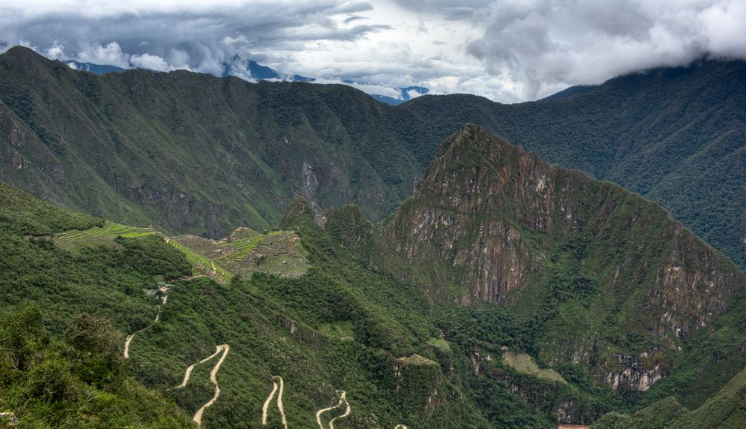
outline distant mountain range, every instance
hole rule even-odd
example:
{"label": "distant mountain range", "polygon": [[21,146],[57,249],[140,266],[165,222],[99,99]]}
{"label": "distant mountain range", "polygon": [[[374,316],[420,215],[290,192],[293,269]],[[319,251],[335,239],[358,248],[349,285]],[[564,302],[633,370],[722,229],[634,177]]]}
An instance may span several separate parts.
{"label": "distant mountain range", "polygon": [[[746,63],[739,61],[706,61],[683,68],[664,68],[615,78],[594,89],[538,102],[504,105],[471,95],[421,96],[400,106],[388,106],[349,86],[264,81],[257,84],[184,71],[160,74],[138,69],[102,78],[93,74],[76,72],[59,62],[50,61],[28,49],[12,48],[0,57],[0,150],[5,158],[0,167],[0,178],[48,201],[124,223],[155,226],[167,231],[222,237],[239,224],[261,229],[275,225],[294,196],[302,195],[323,209],[355,202],[370,220],[383,220],[412,194],[436,152],[435,143],[471,121],[559,166],[581,170],[595,178],[609,180],[656,201],[705,240],[746,269],[746,150]],[[199,181],[190,175],[199,171]]]}
{"label": "distant mountain range", "polygon": [[372,97],[377,100],[385,103],[391,105],[399,105],[403,103],[419,96],[424,95],[429,93],[429,89],[423,87],[415,86],[411,86],[404,88],[396,88],[399,92],[398,98],[388,96],[373,94]]}
{"label": "distant mountain range", "polygon": [[[316,82],[317,79],[300,75],[290,75],[281,73],[269,67],[260,64],[253,60],[244,60],[236,54],[230,61],[223,64],[223,70],[219,77],[235,76],[247,80],[254,80],[258,81],[273,80],[296,82]],[[416,86],[394,88],[399,93],[396,97],[378,94],[369,94],[376,100],[391,105],[398,105],[417,97],[430,93],[428,88]],[[91,72],[98,75],[109,73],[124,73],[127,69],[111,65],[104,65],[71,60],[63,62],[75,70]],[[347,80],[342,83],[353,85],[359,83],[352,80]]]}
{"label": "distant mountain range", "polygon": [[76,70],[90,72],[99,75],[101,75],[112,72],[117,73],[121,73],[127,70],[123,68],[111,65],[102,65],[86,62],[80,62],[72,60],[68,61],[64,61],[68,66]]}

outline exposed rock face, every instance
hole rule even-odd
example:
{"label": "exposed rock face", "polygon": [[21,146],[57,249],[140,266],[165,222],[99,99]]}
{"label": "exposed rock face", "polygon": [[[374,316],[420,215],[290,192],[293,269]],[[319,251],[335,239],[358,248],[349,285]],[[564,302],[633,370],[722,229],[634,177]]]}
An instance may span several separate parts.
{"label": "exposed rock face", "polygon": [[597,279],[601,288],[615,295],[625,295],[641,288],[646,291],[639,304],[652,318],[650,329],[662,337],[668,332],[680,337],[705,326],[724,311],[735,291],[744,285],[744,278],[727,259],[703,243],[657,205],[609,183],[596,181],[577,171],[565,170],[542,162],[537,155],[512,146],[476,126],[468,125],[441,144],[438,155],[427,171],[414,197],[408,200],[382,230],[382,237],[412,265],[437,267],[426,271],[432,295],[436,300],[453,300],[450,290],[457,286],[457,302],[469,303],[475,300],[518,303],[521,298],[521,292],[547,275],[547,262],[554,251],[576,236],[589,241],[590,258],[582,263]]}
{"label": "exposed rock face", "polygon": [[[613,360],[622,365],[621,369],[609,371],[605,378],[606,383],[615,391],[623,387],[630,390],[641,391],[647,391],[654,384],[666,376],[669,372],[660,362],[646,363],[650,355],[648,352],[643,352],[638,359],[634,356],[626,355],[612,354],[609,360]],[[608,366],[614,366],[613,362]]]}
{"label": "exposed rock face", "polygon": [[[371,234],[378,236],[378,256],[370,259],[398,277],[420,283],[435,301],[465,306],[480,301],[510,305],[541,319],[543,311],[562,311],[562,321],[548,320],[538,357],[552,364],[571,362],[597,368],[599,379],[614,389],[646,390],[668,374],[672,355],[680,350],[670,338],[689,339],[694,331],[707,327],[727,309],[736,292],[746,284],[746,279],[730,261],[697,238],[659,206],[608,182],[596,181],[579,172],[544,164],[536,155],[510,145],[477,126],[468,125],[443,142],[413,197],[406,201],[389,222]],[[632,357],[651,350],[634,348],[620,349],[604,338],[604,322],[620,333],[635,332],[651,340],[659,352],[657,360]],[[347,231],[367,231],[362,222],[356,227],[347,227]],[[357,235],[350,243],[365,241]],[[330,217],[330,226],[339,221]],[[406,259],[406,267],[396,260]]]}

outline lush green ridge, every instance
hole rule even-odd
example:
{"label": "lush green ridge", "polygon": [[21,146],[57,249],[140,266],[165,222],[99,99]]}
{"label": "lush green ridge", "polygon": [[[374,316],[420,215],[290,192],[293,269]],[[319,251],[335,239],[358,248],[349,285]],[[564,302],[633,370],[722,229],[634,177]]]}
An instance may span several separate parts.
{"label": "lush green ridge", "polygon": [[[100,221],[60,211],[7,187],[5,196],[34,205],[27,213],[57,213],[51,218],[69,217],[52,228],[39,217],[40,233],[67,231],[55,240],[46,237],[24,240],[22,229],[11,220],[2,231],[0,253],[3,273],[0,315],[5,318],[0,331],[12,333],[7,341],[18,341],[11,330],[27,305],[34,305],[41,311],[21,329],[43,322],[49,334],[20,338],[35,344],[55,344],[37,350],[40,371],[50,365],[65,375],[58,384],[73,392],[107,392],[100,400],[115,401],[117,406],[82,403],[86,395],[48,397],[31,390],[33,402],[24,401],[23,393],[37,372],[18,367],[0,391],[0,408],[13,410],[24,425],[35,427],[79,425],[88,418],[99,422],[98,427],[119,427],[140,421],[144,427],[176,427],[212,396],[213,388],[207,379],[211,364],[197,366],[187,387],[174,390],[183,377],[186,367],[212,354],[216,344],[230,344],[231,351],[218,374],[221,398],[205,412],[203,426],[226,428],[260,424],[262,403],[270,392],[272,377],[279,374],[285,381],[284,406],[291,428],[315,428],[314,412],[337,402],[335,390],[345,390],[354,413],[334,426],[362,428],[390,428],[402,423],[414,428],[491,428],[490,422],[510,421],[533,427],[551,427],[556,402],[547,402],[538,407],[511,393],[504,375],[487,383],[515,408],[509,415],[485,416],[475,398],[470,361],[437,337],[439,331],[420,289],[377,274],[360,264],[308,218],[288,218],[286,226],[299,231],[312,268],[302,277],[286,278],[257,273],[249,280],[234,279],[223,287],[205,277],[177,281],[190,275],[191,267],[183,255],[156,235],[108,238],[114,244],[90,241],[91,233],[73,231],[69,227],[100,225]],[[95,326],[111,324],[111,329],[89,333],[107,345],[80,363],[77,356],[98,342],[71,334],[81,313],[94,314]],[[165,305],[142,290],[155,291],[162,277],[172,282]],[[176,402],[184,411],[177,411],[173,405],[119,372],[126,370],[140,381]],[[125,335],[136,331],[125,366],[120,358]],[[96,231],[120,232],[129,230],[108,223]],[[269,413],[270,427],[278,427],[279,417],[276,411]],[[88,377],[89,369],[101,372],[106,381]],[[77,245],[67,248],[54,245],[61,239]],[[116,384],[105,368],[115,371],[122,383]],[[149,407],[131,401],[135,398],[148,398]],[[17,207],[8,203],[2,209],[14,213]],[[566,390],[560,394],[575,398],[579,393]],[[540,389],[543,381],[533,380],[534,389]],[[498,362],[495,371],[506,371]],[[3,365],[13,365],[13,361],[1,360]],[[158,313],[159,323],[152,323]]]}
{"label": "lush green ridge", "polygon": [[605,416],[592,426],[593,429],[706,429],[734,429],[746,427],[746,369],[731,379],[727,385],[714,396],[708,399],[698,408],[692,411],[685,410],[674,398],[668,398],[630,415],[611,413]]}
{"label": "lush green ridge", "polygon": [[[308,202],[298,201],[290,206],[280,227],[298,233],[310,268],[301,276],[281,277],[260,272],[219,285],[205,276],[188,280],[194,267],[180,251],[149,230],[124,227],[53,208],[7,186],[2,212],[22,215],[4,216],[0,250],[3,294],[0,314],[9,315],[33,304],[38,307],[53,340],[62,350],[97,343],[74,335],[77,315],[85,312],[110,321],[113,331],[102,337],[116,340],[92,352],[120,356],[124,335],[138,332],[131,343],[125,369],[153,391],[135,385],[130,389],[107,383],[100,388],[123,399],[109,415],[100,409],[78,408],[73,402],[57,408],[57,399],[35,395],[41,405],[23,408],[15,397],[0,396],[0,407],[11,407],[23,422],[54,422],[67,416],[94,415],[115,427],[126,417],[159,427],[181,424],[213,395],[214,387],[208,379],[213,363],[197,365],[187,386],[178,390],[186,368],[212,354],[219,343],[232,348],[217,376],[222,396],[204,414],[203,427],[227,428],[261,424],[263,402],[270,393],[274,375],[284,378],[284,402],[290,428],[316,428],[315,412],[338,403],[338,390],[344,390],[353,414],[334,423],[336,428],[391,428],[401,423],[413,428],[481,428],[504,427],[549,428],[559,423],[590,423],[609,411],[631,412],[667,393],[686,400],[686,383],[715,389],[725,382],[717,380],[707,387],[698,377],[723,354],[729,369],[740,364],[735,352],[743,341],[741,316],[732,309],[715,319],[716,335],[700,330],[696,342],[683,341],[684,355],[694,358],[692,366],[682,359],[673,376],[658,383],[650,392],[615,394],[586,369],[562,358],[560,366],[545,358],[545,338],[554,332],[537,329],[537,320],[525,309],[484,303],[463,307],[447,304],[418,285],[425,272],[405,272],[409,279],[380,273],[392,259],[384,259],[372,270],[369,263],[380,255],[373,227],[356,207],[344,207],[319,216]],[[548,277],[582,285],[580,289],[547,281],[548,296],[582,315],[587,290],[589,273],[583,265],[600,251],[587,243],[562,237]],[[513,353],[526,352],[536,360],[540,369],[508,364],[501,359],[505,347]],[[259,248],[253,233],[239,230],[231,240],[242,255]],[[153,409],[127,403],[133,394],[154,396]],[[185,253],[203,258],[222,245],[211,242]],[[72,386],[97,380],[80,378],[78,370],[87,366],[71,362]],[[48,358],[74,360],[78,352],[50,349]],[[536,377],[533,373],[547,374],[551,364],[567,382]],[[282,427],[277,409],[270,408],[268,427]],[[722,260],[708,249],[697,264]],[[388,241],[387,258],[394,258],[396,240]],[[162,279],[171,282],[168,291],[156,291]],[[274,232],[267,237],[290,237],[294,235]],[[29,385],[23,378],[15,378],[14,385]],[[96,371],[107,368],[95,357]],[[550,311],[546,324],[560,317]],[[54,221],[53,227],[45,222],[47,212]],[[176,410],[168,401],[173,400],[183,411]],[[53,241],[45,235],[58,232]],[[324,418],[341,415],[341,409]]]}
{"label": "lush green ridge", "polygon": [[[11,409],[21,421],[22,428],[80,428],[84,427],[117,428],[125,427],[170,428],[192,427],[186,414],[159,394],[145,388],[127,374],[120,356],[122,335],[109,325],[109,320],[125,332],[148,323],[144,319],[154,317],[153,306],[140,290],[143,285],[154,284],[152,273],[180,276],[189,271],[181,256],[173,252],[164,244],[151,240],[118,239],[118,246],[81,249],[77,256],[56,248],[51,240],[39,236],[71,229],[105,225],[102,220],[55,208],[0,182],[0,288],[3,292],[0,302],[0,410]],[[108,320],[88,315],[105,316]]]}
{"label": "lush green ridge", "polygon": [[[328,211],[323,218],[324,226],[349,249],[379,269],[421,285],[432,300],[443,306],[441,320],[447,337],[475,353],[475,362],[484,363],[483,350],[494,352],[503,348],[528,352],[561,373],[564,378],[589,390],[594,386],[610,387],[623,394],[628,405],[674,396],[687,406],[697,406],[746,366],[743,306],[746,277],[725,257],[691,234],[658,205],[607,182],[597,182],[581,173],[547,165],[535,155],[509,145],[481,128],[469,124],[443,142],[417,191],[384,225],[371,225],[354,206]],[[449,307],[474,305],[454,313]],[[496,308],[479,301],[504,304]],[[603,397],[601,388],[594,398]]]}
{"label": "lush green ridge", "polygon": [[514,143],[538,152],[544,159],[612,181],[656,200],[685,224],[740,265],[746,268],[746,180],[744,143],[746,66],[743,62],[704,62],[688,68],[663,69],[617,78],[591,90],[534,103],[502,105],[474,96],[423,96],[397,107],[386,106],[349,87],[290,83],[247,83],[234,78],[221,79],[187,72],[157,73],[139,70],[101,76],[71,70],[61,63],[48,61],[26,49],[17,46],[0,57],[0,147],[6,155],[0,166],[0,178],[51,202],[130,225],[153,226],[165,231],[222,237],[241,224],[261,230],[276,224],[290,201],[299,194],[325,208],[350,203],[358,204],[369,218],[379,219],[391,213],[410,193],[434,155],[437,143],[466,122],[478,123]]}
{"label": "lush green ridge", "polygon": [[[64,342],[50,338],[43,326],[41,314],[36,308],[31,307],[0,319],[0,410],[10,409],[20,420],[20,427],[40,429],[117,428],[131,427],[161,429],[194,428],[189,417],[172,402],[166,400],[159,394],[144,387],[127,374],[121,358],[119,342],[122,337],[112,330],[106,319],[98,319],[85,314],[74,320],[64,337]],[[0,427],[16,427],[5,424],[0,416]]]}

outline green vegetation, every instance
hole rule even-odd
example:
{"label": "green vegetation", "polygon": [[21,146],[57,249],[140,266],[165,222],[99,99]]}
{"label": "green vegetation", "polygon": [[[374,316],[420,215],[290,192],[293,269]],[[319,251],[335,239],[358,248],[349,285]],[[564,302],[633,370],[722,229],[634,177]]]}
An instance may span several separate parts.
{"label": "green vegetation", "polygon": [[[722,226],[742,222],[740,198],[725,169],[741,159],[737,140],[707,131],[734,123],[716,114],[701,122],[675,108],[666,112],[667,123],[703,125],[698,135],[668,127],[655,138],[641,132],[660,118],[653,93],[645,105],[618,87],[632,83],[651,91],[645,77],[624,77],[596,90],[553,101],[502,107],[473,97],[423,97],[397,108],[377,104],[361,93],[347,87],[243,82],[181,72],[157,74],[141,70],[99,77],[78,73],[19,48],[0,56],[0,137],[13,168],[2,168],[5,178],[53,201],[122,222],[156,227],[134,228],[54,208],[0,182],[0,333],[3,343],[23,344],[38,358],[26,369],[0,350],[0,409],[11,409],[30,427],[73,427],[82,421],[93,427],[179,427],[213,395],[209,364],[197,365],[187,386],[176,390],[187,367],[211,355],[218,344],[230,344],[231,352],[218,374],[222,397],[204,414],[204,428],[257,427],[275,375],[285,379],[285,410],[292,429],[315,428],[314,412],[337,402],[343,389],[354,411],[339,427],[390,428],[403,422],[412,428],[551,428],[559,421],[618,424],[635,418],[653,427],[684,405],[706,423],[741,424],[741,388],[729,388],[705,402],[745,367],[743,276],[729,261],[684,229],[665,210],[612,184],[593,181],[582,173],[554,168],[470,125],[443,144],[415,194],[380,226],[366,220],[386,217],[406,197],[436,150],[432,143],[468,120],[480,122],[552,160],[630,185],[672,207],[691,198],[686,192],[697,180],[681,180],[679,166],[717,155],[707,173],[704,189],[721,186],[701,201],[719,201],[710,217],[683,211],[691,223],[706,217],[712,222],[700,227],[726,249],[735,232]],[[673,86],[706,81],[709,73],[730,83],[742,67],[709,63],[667,77]],[[323,206],[358,203],[318,214],[303,200],[290,204],[278,230],[262,234],[244,227],[220,241],[188,234],[165,240],[156,230],[218,237],[243,224],[266,232],[297,193]],[[739,118],[738,100],[720,93],[723,109]],[[171,284],[166,305],[152,296],[161,281]],[[135,332],[126,363],[119,358],[124,337]],[[722,85],[712,85],[698,102],[712,102]],[[612,382],[629,371],[637,379]],[[270,425],[280,425],[275,410]]]}
{"label": "green vegetation", "polygon": [[103,226],[80,230],[61,233],[54,236],[55,244],[64,249],[74,252],[84,247],[90,247],[102,245],[112,245],[117,237],[130,238],[137,238],[155,234],[154,230],[147,228],[138,228],[121,225],[112,222],[106,221]]}
{"label": "green vegetation", "polygon": [[24,192],[20,192],[4,182],[0,182],[0,232],[7,234],[42,236],[68,229],[87,229],[96,226],[100,227],[104,225],[104,220],[78,213],[74,213],[59,209],[51,205],[42,203],[34,197]]}
{"label": "green vegetation", "polygon": [[616,413],[609,413],[591,427],[594,429],[736,429],[746,426],[746,369],[729,381],[727,385],[714,396],[708,399],[698,408],[692,411],[688,411],[684,408],[673,398],[668,398],[660,401],[631,415],[627,415]]}
{"label": "green vegetation", "polygon": [[556,371],[550,368],[540,368],[535,361],[530,355],[523,353],[516,354],[511,352],[506,351],[502,357],[504,362],[510,367],[521,373],[533,375],[538,378],[557,382],[566,383],[563,377]]}
{"label": "green vegetation", "polygon": [[386,106],[348,86],[263,82],[259,84],[186,72],[160,73],[138,70],[100,76],[74,71],[59,62],[49,61],[24,48],[16,46],[0,56],[0,148],[6,154],[2,179],[49,201],[128,225],[152,225],[165,232],[223,237],[240,224],[263,231],[275,225],[294,196],[300,194],[326,208],[356,203],[369,218],[379,220],[393,212],[409,195],[436,153],[436,144],[468,121],[481,125],[516,145],[538,152],[546,161],[582,170],[596,178],[611,180],[658,202],[699,235],[746,269],[746,249],[742,240],[746,216],[744,154],[743,146],[746,67],[743,62],[704,61],[688,68],[663,69],[616,78],[594,89],[546,101],[504,105],[469,95],[423,96],[397,107]]}
{"label": "green vegetation", "polygon": [[33,306],[0,318],[0,409],[10,409],[20,418],[21,427],[45,429],[111,428],[136,427],[157,429],[194,428],[191,419],[172,402],[165,399],[159,394],[145,388],[126,373],[120,354],[120,336],[105,319],[100,319],[84,314],[73,320],[62,341],[51,338],[43,326],[41,313]]}
{"label": "green vegetation", "polygon": [[[684,229],[662,208],[607,182],[594,181],[583,174],[544,164],[537,156],[513,147],[478,126],[468,125],[444,141],[414,196],[382,225],[374,226],[350,216],[349,208],[326,212],[328,230],[372,266],[420,285],[437,305],[438,321],[447,339],[467,351],[486,350],[497,356],[503,348],[535,358],[540,368],[550,366],[575,387],[594,396],[585,421],[594,419],[591,410],[632,409],[672,395],[688,407],[699,405],[746,365],[739,349],[744,343],[741,297],[737,292],[743,289],[746,279],[731,262]],[[676,305],[684,290],[689,291],[687,305]],[[602,393],[610,387],[621,395],[614,399]],[[718,375],[710,378],[710,367],[718,367]],[[713,333],[702,326],[720,328]],[[722,306],[711,299],[717,294]],[[525,365],[517,371],[527,372]]]}

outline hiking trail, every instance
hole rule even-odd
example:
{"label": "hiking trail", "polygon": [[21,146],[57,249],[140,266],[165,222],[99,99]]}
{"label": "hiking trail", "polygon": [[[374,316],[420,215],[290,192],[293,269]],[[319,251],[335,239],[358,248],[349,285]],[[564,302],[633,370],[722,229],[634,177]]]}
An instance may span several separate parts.
{"label": "hiking trail", "polygon": [[284,382],[281,376],[273,376],[273,388],[270,394],[264,403],[262,411],[263,412],[262,419],[262,423],[265,427],[267,425],[268,409],[271,402],[275,394],[278,390],[278,383],[274,380],[279,380],[279,394],[276,403],[281,415],[284,428],[288,429],[288,427],[282,399],[284,387]]}
{"label": "hiking trail", "polygon": [[346,410],[344,414],[335,417],[330,420],[328,425],[328,429],[334,429],[334,421],[340,418],[344,418],[348,417],[351,413],[351,408],[346,398],[346,391],[336,391],[341,392],[340,399],[337,405],[319,410],[316,414],[316,420],[318,424],[320,429],[325,429],[321,420],[321,415],[326,412],[336,409],[342,406],[343,402],[346,406]]}
{"label": "hiking trail", "polygon": [[227,355],[230,350],[230,346],[226,344],[216,346],[216,351],[208,357],[196,363],[189,366],[185,372],[184,378],[181,384],[175,387],[175,389],[180,389],[186,387],[190,379],[193,370],[195,366],[206,362],[210,360],[222,352],[223,354],[211,371],[210,376],[210,380],[215,386],[215,392],[213,398],[206,403],[194,414],[193,419],[200,427],[201,425],[202,416],[205,409],[213,405],[220,395],[220,390],[216,375],[227,356]]}
{"label": "hiking trail", "polygon": [[213,398],[203,405],[194,415],[193,420],[201,427],[202,416],[205,409],[213,405],[220,395],[220,388],[217,379],[217,373],[227,356],[230,350],[230,345],[224,344],[216,347],[216,354],[223,350],[224,352],[222,356],[213,368],[210,374],[210,380],[215,386],[215,392]]}
{"label": "hiking trail", "polygon": [[157,289],[164,294],[161,303],[157,306],[158,310],[156,317],[153,322],[144,328],[137,331],[131,334],[126,337],[124,350],[123,355],[124,359],[129,359],[129,348],[132,341],[135,335],[142,332],[151,327],[154,323],[159,323],[160,319],[161,310],[162,306],[166,304],[168,299],[168,295],[167,294],[170,289],[170,285],[165,286],[161,286]]}

